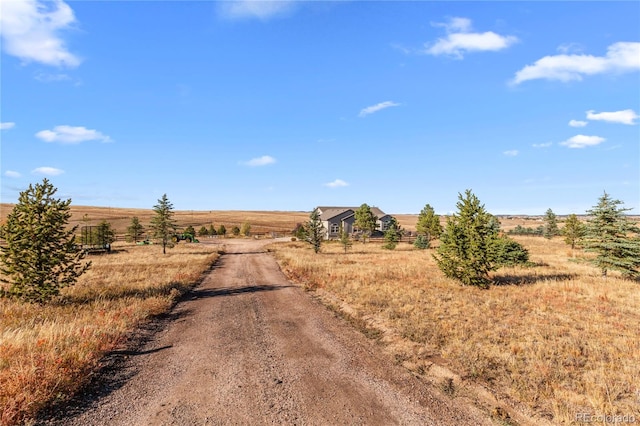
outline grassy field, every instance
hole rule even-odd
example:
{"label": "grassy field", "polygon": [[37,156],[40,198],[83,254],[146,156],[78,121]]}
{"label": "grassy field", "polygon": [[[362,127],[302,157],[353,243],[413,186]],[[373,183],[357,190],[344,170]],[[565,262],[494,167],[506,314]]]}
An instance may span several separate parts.
{"label": "grassy field", "polygon": [[[638,281],[624,280],[614,274],[605,279],[591,266],[570,261],[574,253],[558,238],[550,241],[540,237],[515,237],[530,251],[535,267],[502,269],[493,274],[497,283],[488,290],[466,287],[444,277],[432,258],[432,250],[419,251],[404,242],[394,251],[383,250],[380,245],[356,243],[346,255],[339,244],[326,244],[318,256],[309,247],[297,242],[271,245],[285,274],[314,291],[327,304],[382,343],[395,356],[396,360],[415,372],[436,381],[448,394],[474,398],[480,389],[488,391],[496,401],[504,401],[525,415],[559,424],[579,423],[576,419],[581,412],[596,415],[632,415],[640,422],[640,289]],[[440,366],[452,373],[433,376]]]}
{"label": "grassy field", "polygon": [[12,425],[25,423],[47,404],[66,399],[84,383],[92,372],[99,368],[104,354],[117,348],[131,332],[153,316],[165,313],[182,294],[198,282],[201,276],[219,256],[217,250],[224,246],[180,243],[163,256],[161,246],[141,246],[116,244],[111,254],[91,255],[86,258],[92,261],[92,268],[72,287],[65,288],[59,300],[48,306],[20,303],[0,298],[0,425]]}

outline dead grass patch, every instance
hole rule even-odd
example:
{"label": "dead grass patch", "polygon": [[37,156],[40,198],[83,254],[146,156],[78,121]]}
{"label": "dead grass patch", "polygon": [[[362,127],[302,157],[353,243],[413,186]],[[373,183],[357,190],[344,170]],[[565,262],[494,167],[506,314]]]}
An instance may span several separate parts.
{"label": "dead grass patch", "polygon": [[216,245],[180,244],[163,255],[159,246],[132,246],[116,245],[117,250],[109,255],[90,256],[93,266],[75,286],[66,288],[56,303],[44,306],[20,303],[0,298],[0,425],[20,424],[33,417],[46,405],[66,399],[84,384],[91,373],[100,367],[100,361],[104,354],[117,348],[129,333],[151,317],[168,311],[179,297],[198,282],[203,272],[209,269],[218,256]]}
{"label": "dead grass patch", "polygon": [[[308,288],[322,290],[349,307],[349,314],[390,331],[397,338],[382,340],[402,363],[418,373],[424,373],[432,362],[442,363],[468,381],[480,384],[500,400],[506,400],[533,418],[549,419],[555,423],[574,423],[578,413],[591,413],[595,415],[632,415],[640,419],[640,289],[637,282],[611,277],[604,280],[595,268],[568,260],[566,245],[558,238],[551,241],[535,237],[516,237],[531,253],[532,261],[539,266],[524,268],[505,268],[494,274],[498,285],[486,290],[462,286],[442,275],[431,256],[432,250],[414,250],[407,244],[401,245],[402,250],[388,251],[375,244],[356,244],[351,252],[344,254],[338,244],[325,244],[321,254],[316,255],[301,243],[283,243],[272,246],[283,269],[288,275]],[[458,388],[442,381],[447,391]]]}

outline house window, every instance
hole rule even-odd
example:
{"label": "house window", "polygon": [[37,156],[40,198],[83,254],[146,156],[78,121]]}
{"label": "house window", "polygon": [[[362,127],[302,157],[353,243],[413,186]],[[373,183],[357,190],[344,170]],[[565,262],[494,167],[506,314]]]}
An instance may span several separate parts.
{"label": "house window", "polygon": [[335,223],[332,223],[330,228],[330,232],[333,233],[338,233],[339,231],[339,225]]}

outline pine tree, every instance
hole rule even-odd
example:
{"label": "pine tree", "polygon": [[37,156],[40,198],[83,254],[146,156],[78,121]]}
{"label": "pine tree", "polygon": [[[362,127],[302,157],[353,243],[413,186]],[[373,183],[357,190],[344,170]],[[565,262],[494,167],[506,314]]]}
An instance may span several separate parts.
{"label": "pine tree", "polygon": [[575,249],[576,244],[584,237],[586,230],[586,226],[580,222],[578,218],[575,214],[571,214],[567,218],[565,225],[562,229],[562,235],[565,237],[564,240],[566,244],[570,245],[572,250]]}
{"label": "pine tree", "polygon": [[310,219],[307,224],[306,229],[306,241],[312,245],[315,253],[319,253],[325,234],[325,228],[322,222],[318,209],[317,208],[312,211],[310,215]]}
{"label": "pine tree", "polygon": [[213,224],[214,223],[212,223],[209,228],[209,235],[217,235],[217,231]]}
{"label": "pine tree", "polygon": [[8,289],[0,286],[0,295],[19,299],[25,301],[44,303],[60,293],[60,289],[74,284],[81,275],[89,269],[90,262],[82,263],[85,253],[76,246],[75,237],[77,226],[67,230],[67,225],[71,217],[70,206],[71,200],[64,200],[53,198],[57,190],[46,178],[41,184],[29,185],[28,189],[20,193],[18,202],[7,217],[6,222],[0,228],[5,244],[0,247],[0,271],[5,275],[0,281],[9,285]]}
{"label": "pine tree", "polygon": [[153,207],[155,214],[151,221],[151,226],[155,238],[161,241],[163,249],[163,254],[166,254],[166,247],[174,247],[173,239],[176,231],[176,224],[173,218],[173,206],[165,194],[158,200],[158,204]]}
{"label": "pine tree", "polygon": [[240,230],[240,234],[247,237],[250,236],[251,229],[251,225],[247,222],[244,222],[241,226]]}
{"label": "pine tree", "polygon": [[442,233],[443,229],[440,223],[440,219],[439,215],[436,215],[433,207],[428,204],[426,204],[419,214],[416,229],[417,233],[426,237],[428,241],[430,241],[439,238]]}
{"label": "pine tree", "polygon": [[345,254],[346,252],[347,254],[348,249],[352,247],[352,242],[350,238],[348,233],[344,230],[344,228],[342,224],[340,224],[339,233],[339,241],[342,246],[343,246]]}
{"label": "pine tree", "polygon": [[586,212],[593,217],[588,220],[584,242],[585,251],[596,253],[596,257],[589,261],[601,270],[602,276],[606,277],[608,270],[616,270],[628,277],[634,277],[640,275],[640,240],[638,236],[640,229],[636,226],[623,213],[632,209],[619,207],[623,202],[614,200],[605,192],[603,196],[599,198],[598,204]]}
{"label": "pine tree", "polygon": [[132,241],[136,244],[144,232],[144,226],[140,223],[139,218],[134,216],[131,221],[131,225],[127,228],[127,232],[126,236],[128,241]]}
{"label": "pine tree", "polygon": [[434,257],[438,266],[446,276],[460,281],[465,285],[472,285],[487,288],[490,282],[488,273],[497,268],[492,258],[493,246],[498,237],[498,233],[492,223],[492,215],[488,214],[479,200],[470,190],[466,190],[465,195],[459,194],[459,200],[457,204],[458,212],[447,219],[447,223],[440,240],[440,244]]}
{"label": "pine tree", "polygon": [[383,246],[383,248],[391,250],[395,249],[403,234],[403,230],[397,222],[396,218],[392,217],[388,224],[387,228],[384,235],[385,243]]}
{"label": "pine tree", "polygon": [[545,225],[543,229],[543,236],[548,239],[550,239],[555,236],[560,235],[560,231],[559,230],[557,221],[557,217],[550,207],[546,212],[544,218]]}
{"label": "pine tree", "polygon": [[222,236],[224,238],[226,235],[227,231],[225,225],[221,224],[218,229],[217,234]]}
{"label": "pine tree", "polygon": [[355,226],[362,232],[363,242],[364,244],[367,238],[371,235],[376,228],[378,218],[372,212],[370,207],[364,202],[355,212]]}
{"label": "pine tree", "polygon": [[110,223],[103,219],[98,225],[96,231],[96,241],[99,246],[104,249],[110,250],[111,249],[110,245],[116,240],[115,236],[115,232],[112,227]]}

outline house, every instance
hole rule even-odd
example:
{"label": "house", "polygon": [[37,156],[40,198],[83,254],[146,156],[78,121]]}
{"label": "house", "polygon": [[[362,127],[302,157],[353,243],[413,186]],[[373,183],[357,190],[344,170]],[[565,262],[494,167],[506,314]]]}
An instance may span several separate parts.
{"label": "house", "polygon": [[[351,234],[358,231],[355,225],[355,213],[360,207],[333,207],[319,206],[317,208],[320,214],[320,217],[326,231],[325,236],[326,239],[335,239],[339,238],[339,232],[341,224],[346,233]],[[377,221],[376,231],[380,233],[384,232],[387,228],[392,216],[385,213],[377,207],[371,207],[372,213],[377,217]]]}

